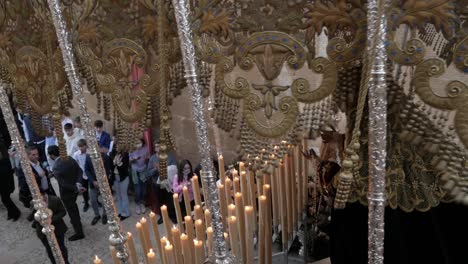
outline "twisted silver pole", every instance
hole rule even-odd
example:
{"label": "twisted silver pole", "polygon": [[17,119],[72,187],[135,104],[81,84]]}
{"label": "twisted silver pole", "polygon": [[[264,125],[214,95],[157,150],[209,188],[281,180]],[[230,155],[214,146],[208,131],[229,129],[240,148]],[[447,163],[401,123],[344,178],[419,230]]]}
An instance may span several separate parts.
{"label": "twisted silver pole", "polygon": [[[387,63],[387,56],[385,44],[386,39],[387,23],[386,9],[389,5],[389,0],[368,0],[368,17],[374,17],[376,21],[368,21],[368,27],[376,31],[369,35],[373,36],[374,40],[369,40],[371,51],[368,58],[370,63],[369,68],[370,71],[368,84],[369,88],[369,142],[368,146],[369,160],[368,213],[368,264],[384,264],[384,219],[385,203],[386,199],[385,194],[386,167],[387,121],[387,90],[386,79],[387,71],[386,67]],[[377,23],[376,27],[372,28],[372,23]]]}
{"label": "twisted silver pole", "polygon": [[73,91],[74,95],[77,100],[83,124],[85,128],[85,135],[88,143],[90,156],[95,170],[100,192],[102,196],[104,207],[108,217],[108,223],[111,234],[109,238],[110,244],[116,248],[118,257],[122,263],[128,263],[128,253],[125,245],[126,237],[121,231],[121,228],[113,200],[112,194],[108,182],[106,172],[103,165],[101,155],[98,149],[97,141],[96,137],[87,108],[87,104],[86,99],[83,93],[83,85],[77,66],[73,51],[73,47],[70,33],[68,32],[66,23],[64,19],[60,5],[59,0],[48,0],[48,4],[51,12],[57,36],[62,53],[66,72]]}
{"label": "twisted silver pole", "polygon": [[19,155],[21,161],[20,164],[33,199],[34,208],[36,209],[35,218],[41,225],[43,227],[42,231],[46,236],[50,247],[56,262],[60,264],[64,264],[65,263],[58,243],[54,231],[54,226],[51,224],[52,220],[52,212],[44,201],[32,170],[28,156],[26,152],[23,140],[20,138],[20,134],[16,123],[6,91],[5,90],[7,84],[0,80],[0,107],[12,141]]}
{"label": "twisted silver pole", "polygon": [[214,170],[210,152],[211,148],[208,136],[207,125],[204,114],[204,104],[202,96],[202,90],[198,80],[197,69],[199,68],[196,57],[195,48],[193,41],[193,35],[189,17],[190,13],[189,1],[185,0],[172,0],[176,18],[181,49],[185,71],[185,76],[187,83],[192,95],[192,103],[194,119],[196,124],[196,132],[198,145],[203,171],[201,177],[204,182],[204,186],[209,189],[206,193],[208,197],[205,198],[212,216],[212,225],[214,232],[214,248],[213,252],[214,256],[209,256],[207,262],[214,263],[237,263],[237,259],[228,251],[227,251],[223,233],[223,227],[221,219],[219,200],[215,177],[213,174]]}

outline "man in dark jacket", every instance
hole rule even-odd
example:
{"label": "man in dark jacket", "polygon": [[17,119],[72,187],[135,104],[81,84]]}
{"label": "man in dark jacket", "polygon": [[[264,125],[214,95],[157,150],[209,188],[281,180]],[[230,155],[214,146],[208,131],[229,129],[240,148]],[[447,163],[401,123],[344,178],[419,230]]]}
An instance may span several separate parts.
{"label": "man in dark jacket", "polygon": [[70,218],[75,234],[68,238],[69,241],[75,241],[84,238],[83,230],[81,222],[79,210],[76,202],[79,192],[84,190],[80,182],[82,171],[77,162],[72,157],[61,158],[59,152],[59,146],[48,146],[48,154],[54,162],[53,173],[59,184],[60,196],[64,204]]}
{"label": "man in dark jacket", "polygon": [[13,171],[9,158],[7,147],[5,143],[0,136],[0,171],[2,175],[0,175],[1,180],[0,189],[0,194],[2,202],[7,209],[8,213],[7,220],[13,219],[14,222],[20,217],[21,213],[18,208],[11,199],[10,195],[15,190]]}
{"label": "man in dark jacket", "polygon": [[[52,195],[48,195],[44,190],[40,189],[44,199],[48,207],[52,212],[52,219],[51,224],[55,227],[54,232],[62,254],[64,260],[66,264],[69,264],[68,257],[68,251],[65,245],[64,240],[64,236],[68,228],[67,227],[63,219],[66,214],[66,211],[63,205],[61,200],[57,197]],[[48,242],[46,235],[42,233],[42,227],[39,223],[35,222],[36,233],[38,237],[41,241],[46,249],[49,258],[52,264],[56,264],[53,254]]]}
{"label": "man in dark jacket", "polygon": [[[87,153],[85,161],[85,172],[88,177],[90,197],[92,206],[95,216],[92,220],[91,225],[95,225],[101,218],[99,211],[98,199],[99,189],[96,174],[91,158]],[[108,155],[101,152],[101,155],[103,162],[105,168],[106,178],[109,179],[110,173],[110,159]],[[77,143],[79,147],[82,152],[87,152],[87,144],[85,140],[81,140]],[[102,219],[102,224],[107,224],[107,216],[104,208],[103,210]]]}
{"label": "man in dark jacket", "polygon": [[94,124],[95,125],[96,133],[96,137],[100,148],[100,152],[108,154],[107,153],[109,152],[110,146],[112,140],[110,134],[105,131],[103,127],[104,125],[102,120],[96,120]]}
{"label": "man in dark jacket", "polygon": [[[30,165],[35,178],[36,182],[40,189],[41,189],[48,194],[56,196],[56,193],[53,188],[51,184],[47,169],[45,169],[39,161],[39,152],[37,146],[33,145],[26,146],[26,152],[28,156]],[[31,203],[32,197],[29,188],[26,191],[26,202]],[[22,178],[25,183],[26,181],[24,172],[20,169],[18,174],[18,178],[19,182]],[[31,213],[27,218],[30,222],[33,219],[32,210]],[[32,208],[31,204],[28,208]]]}

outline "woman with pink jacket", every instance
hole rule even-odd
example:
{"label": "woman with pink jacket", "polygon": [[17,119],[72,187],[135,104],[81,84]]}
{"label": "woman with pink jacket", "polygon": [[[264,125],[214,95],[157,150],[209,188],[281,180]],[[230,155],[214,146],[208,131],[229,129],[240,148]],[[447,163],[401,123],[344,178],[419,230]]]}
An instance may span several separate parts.
{"label": "woman with pink jacket", "polygon": [[177,177],[174,177],[173,182],[173,192],[179,194],[179,201],[181,210],[184,215],[188,215],[185,209],[185,203],[183,193],[183,186],[187,186],[190,199],[190,203],[192,208],[194,207],[194,196],[192,187],[191,183],[191,179],[194,175],[192,166],[189,160],[184,160],[179,163],[179,167]]}

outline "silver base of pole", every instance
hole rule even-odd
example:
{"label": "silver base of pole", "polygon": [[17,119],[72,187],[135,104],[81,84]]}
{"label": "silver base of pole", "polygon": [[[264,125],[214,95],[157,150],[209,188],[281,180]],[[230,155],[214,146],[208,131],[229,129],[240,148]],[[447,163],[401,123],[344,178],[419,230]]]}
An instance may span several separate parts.
{"label": "silver base of pole", "polygon": [[240,259],[238,259],[230,252],[229,252],[223,257],[217,257],[213,254],[208,257],[205,261],[204,263],[209,264],[239,264],[241,263]]}

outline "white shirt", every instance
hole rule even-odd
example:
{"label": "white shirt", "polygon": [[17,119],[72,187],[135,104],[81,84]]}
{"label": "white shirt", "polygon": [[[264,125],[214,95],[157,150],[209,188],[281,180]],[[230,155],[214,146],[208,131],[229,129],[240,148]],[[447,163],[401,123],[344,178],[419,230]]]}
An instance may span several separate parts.
{"label": "white shirt", "polygon": [[111,153],[113,149],[114,141],[111,141],[108,153],[106,153],[110,156]]}
{"label": "white shirt", "polygon": [[[34,163],[30,161],[30,163],[35,171],[40,175],[43,174],[45,175],[45,173],[41,166],[39,162],[38,163]],[[48,185],[47,177],[43,176],[41,176],[41,181],[40,186],[41,184],[41,189],[46,190],[47,190],[49,186]]]}
{"label": "white shirt", "polygon": [[23,118],[21,118],[21,114],[19,112],[18,115],[18,119],[21,121],[22,125],[23,132],[25,137],[25,141],[28,142],[29,142],[30,138],[29,136],[29,132],[27,128]]}
{"label": "white shirt", "polygon": [[85,167],[86,157],[87,153],[81,153],[80,149],[73,154],[73,158],[76,160],[80,167],[83,172],[82,176],[83,178],[83,179],[87,180],[88,178],[85,171]]}
{"label": "white shirt", "polygon": [[85,136],[84,130],[80,128],[75,127],[74,129],[74,133],[78,134],[79,135],[84,138]]}
{"label": "white shirt", "polygon": [[76,133],[75,133],[70,137],[68,137],[65,133],[64,137],[66,142],[67,155],[69,156],[73,156],[75,152],[79,150],[77,144],[80,139],[82,139],[82,137]]}

